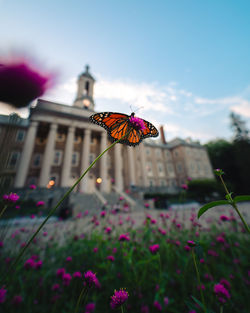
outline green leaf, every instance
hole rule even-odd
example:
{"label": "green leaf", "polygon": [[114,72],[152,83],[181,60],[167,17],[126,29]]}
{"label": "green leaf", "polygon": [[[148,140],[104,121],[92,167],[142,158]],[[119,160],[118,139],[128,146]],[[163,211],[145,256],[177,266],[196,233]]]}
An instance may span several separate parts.
{"label": "green leaf", "polygon": [[223,205],[228,204],[230,203],[226,200],[217,200],[219,201],[214,201],[206,204],[202,207],[200,209],[198,213],[198,218],[202,217],[200,216],[202,215],[209,209],[213,207]]}
{"label": "green leaf", "polygon": [[250,201],[250,195],[244,195],[240,196],[237,196],[232,200],[237,203],[238,202]]}
{"label": "green leaf", "polygon": [[198,299],[193,296],[190,297],[204,310],[204,306],[203,305]]}

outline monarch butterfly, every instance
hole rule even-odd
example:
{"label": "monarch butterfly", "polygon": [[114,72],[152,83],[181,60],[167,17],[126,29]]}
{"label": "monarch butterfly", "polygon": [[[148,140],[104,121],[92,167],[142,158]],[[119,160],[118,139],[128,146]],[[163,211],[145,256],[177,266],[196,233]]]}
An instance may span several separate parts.
{"label": "monarch butterfly", "polygon": [[124,137],[120,142],[130,146],[134,146],[138,145],[144,139],[148,137],[157,137],[159,134],[157,129],[149,122],[145,120],[135,117],[134,111],[130,116],[125,114],[112,112],[103,112],[101,113],[97,113],[90,116],[90,121],[106,129],[109,135],[109,139],[113,142]]}

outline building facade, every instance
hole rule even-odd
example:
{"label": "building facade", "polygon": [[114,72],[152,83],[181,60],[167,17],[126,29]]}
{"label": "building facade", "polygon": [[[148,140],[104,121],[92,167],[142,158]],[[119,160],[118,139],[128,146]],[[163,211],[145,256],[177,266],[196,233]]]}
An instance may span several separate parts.
{"label": "building facade", "polygon": [[[94,93],[94,80],[87,65],[85,72],[78,77],[78,85],[76,98],[72,106],[64,105],[39,99],[35,107],[30,109],[30,115],[28,119],[23,119],[15,114],[8,116],[0,116],[0,132],[1,156],[0,185],[5,188],[21,188],[34,184],[42,188],[70,187],[97,156],[110,144],[106,132],[103,128],[89,122],[89,116],[95,112]],[[106,193],[115,190],[131,190],[138,189],[142,190],[155,189],[164,191],[178,188],[189,179],[213,178],[213,173],[206,149],[198,143],[178,138],[167,143],[164,137],[163,129],[161,129],[161,138],[156,140],[150,139],[144,140],[139,146],[133,147],[117,144],[98,161],[77,187],[77,192],[92,193],[96,190]]]}

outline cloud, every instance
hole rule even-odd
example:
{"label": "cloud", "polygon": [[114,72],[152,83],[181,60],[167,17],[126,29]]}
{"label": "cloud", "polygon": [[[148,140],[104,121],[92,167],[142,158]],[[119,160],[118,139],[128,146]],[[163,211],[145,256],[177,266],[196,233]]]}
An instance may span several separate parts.
{"label": "cloud", "polygon": [[236,113],[241,115],[247,118],[250,118],[250,101],[244,100],[246,99],[241,99],[241,101],[237,104],[229,108]]}

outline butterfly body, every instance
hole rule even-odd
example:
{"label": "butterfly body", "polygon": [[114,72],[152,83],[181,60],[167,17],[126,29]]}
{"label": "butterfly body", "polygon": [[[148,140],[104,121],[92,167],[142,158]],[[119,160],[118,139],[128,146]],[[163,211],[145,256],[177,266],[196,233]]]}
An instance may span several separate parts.
{"label": "butterfly body", "polygon": [[120,113],[112,112],[104,112],[100,113],[97,113],[90,116],[90,121],[106,129],[109,135],[109,139],[113,142],[119,139],[122,139],[118,142],[131,146],[137,146],[143,139],[150,137],[157,137],[159,133],[155,127],[149,122],[145,120],[136,117],[134,112],[130,115]]}

